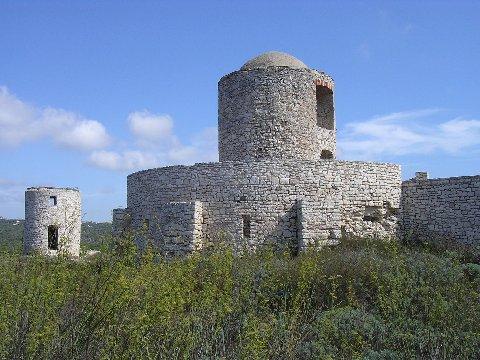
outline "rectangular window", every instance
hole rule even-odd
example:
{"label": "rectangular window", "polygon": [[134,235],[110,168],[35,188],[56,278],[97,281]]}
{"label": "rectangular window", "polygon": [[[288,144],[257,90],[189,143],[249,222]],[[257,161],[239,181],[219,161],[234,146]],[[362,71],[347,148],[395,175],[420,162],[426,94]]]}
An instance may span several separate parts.
{"label": "rectangular window", "polygon": [[58,227],[53,225],[49,226],[48,227],[48,249],[51,250],[58,250]]}
{"label": "rectangular window", "polygon": [[248,238],[250,238],[251,234],[251,219],[250,215],[242,215],[243,227],[243,237]]}
{"label": "rectangular window", "polygon": [[49,201],[49,205],[52,206],[56,206],[57,204],[57,196],[50,196]]}

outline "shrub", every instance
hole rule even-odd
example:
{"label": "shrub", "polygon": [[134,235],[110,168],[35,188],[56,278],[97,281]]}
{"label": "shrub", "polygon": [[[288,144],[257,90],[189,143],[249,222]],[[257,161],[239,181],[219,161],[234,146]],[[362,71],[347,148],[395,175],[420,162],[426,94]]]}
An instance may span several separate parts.
{"label": "shrub", "polygon": [[24,256],[4,250],[0,259],[0,358],[12,359],[31,358],[78,359],[105,358],[200,359],[223,358],[263,359],[332,358],[395,359],[399,358],[480,359],[480,286],[478,264],[464,261],[465,257],[424,246],[414,246],[368,239],[349,239],[336,246],[302,253],[293,258],[289,252],[271,248],[234,255],[229,246],[217,246],[205,253],[183,258],[164,259],[150,246],[140,253],[130,236],[103,244],[101,255],[88,260],[72,261],[66,258],[47,258],[34,255]]}

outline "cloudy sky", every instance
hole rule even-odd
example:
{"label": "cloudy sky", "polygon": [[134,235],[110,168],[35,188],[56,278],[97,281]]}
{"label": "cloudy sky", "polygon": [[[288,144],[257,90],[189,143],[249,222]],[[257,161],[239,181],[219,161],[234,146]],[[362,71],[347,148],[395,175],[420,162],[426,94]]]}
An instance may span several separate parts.
{"label": "cloudy sky", "polygon": [[311,67],[329,72],[336,81],[336,115],[338,131],[339,158],[401,163],[404,178],[411,178],[416,170],[428,171],[432,177],[441,177],[480,174],[480,1],[439,2],[383,2],[255,1],[127,2],[110,1],[4,1],[0,1],[0,217],[23,218],[23,192],[27,186],[77,186],[83,193],[85,220],[109,221],[112,208],[126,206],[126,175],[136,170],[159,166],[217,160],[217,82],[221,76],[237,69],[250,58],[269,50],[289,52]]}

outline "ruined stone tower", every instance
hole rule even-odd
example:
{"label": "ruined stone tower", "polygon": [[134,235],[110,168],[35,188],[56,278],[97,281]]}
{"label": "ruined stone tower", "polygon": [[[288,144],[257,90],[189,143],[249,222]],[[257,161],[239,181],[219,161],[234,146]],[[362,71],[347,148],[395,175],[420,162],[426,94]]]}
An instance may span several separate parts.
{"label": "ruined stone tower", "polygon": [[113,226],[116,233],[128,228],[139,234],[138,242],[141,246],[148,238],[165,253],[184,254],[199,250],[218,239],[229,239],[240,246],[254,249],[267,244],[286,246],[298,250],[337,242],[341,234],[395,236],[400,195],[400,167],[392,164],[340,161],[336,160],[336,146],[333,92],[335,87],[332,78],[326,74],[309,68],[301,61],[285,53],[269,52],[248,61],[238,69],[220,79],[218,89],[219,163],[200,163],[190,166],[170,166],[140,171],[129,175],[127,179],[127,209],[115,209]]}
{"label": "ruined stone tower", "polygon": [[304,63],[290,55],[278,52],[268,52],[252,59],[244,64],[240,69],[225,76],[219,81],[219,161],[253,161],[261,159],[279,160],[284,159],[312,160],[335,157],[335,124],[333,94],[334,84],[332,78],[325,73],[310,69]]}
{"label": "ruined stone tower", "polygon": [[56,255],[60,252],[64,252],[71,256],[79,256],[80,248],[81,224],[81,197],[78,189],[68,188],[38,187],[34,187],[26,189],[25,198],[24,253],[29,253],[37,251],[43,254]]}

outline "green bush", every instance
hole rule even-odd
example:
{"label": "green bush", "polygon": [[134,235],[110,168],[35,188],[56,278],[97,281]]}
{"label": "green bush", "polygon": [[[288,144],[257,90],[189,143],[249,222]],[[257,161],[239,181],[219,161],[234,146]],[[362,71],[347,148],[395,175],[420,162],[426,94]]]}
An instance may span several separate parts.
{"label": "green bush", "polygon": [[36,358],[43,359],[237,359],[394,359],[417,358],[448,359],[480,359],[480,284],[478,266],[467,257],[425,246],[414,246],[368,239],[346,240],[339,245],[318,251],[307,251],[294,257],[288,252],[265,247],[256,252],[236,255],[227,247],[184,258],[164,259],[150,246],[140,254],[130,237],[105,242],[99,256],[86,260],[74,261],[61,257],[55,259],[38,256],[24,256],[5,250],[0,257],[0,359]]}
{"label": "green bush", "polygon": [[370,350],[378,351],[383,349],[385,340],[387,333],[387,328],[380,318],[363,310],[347,306],[329,310],[322,313],[318,318],[315,325],[315,329],[318,339],[314,344],[319,356],[324,357],[356,358]]}

